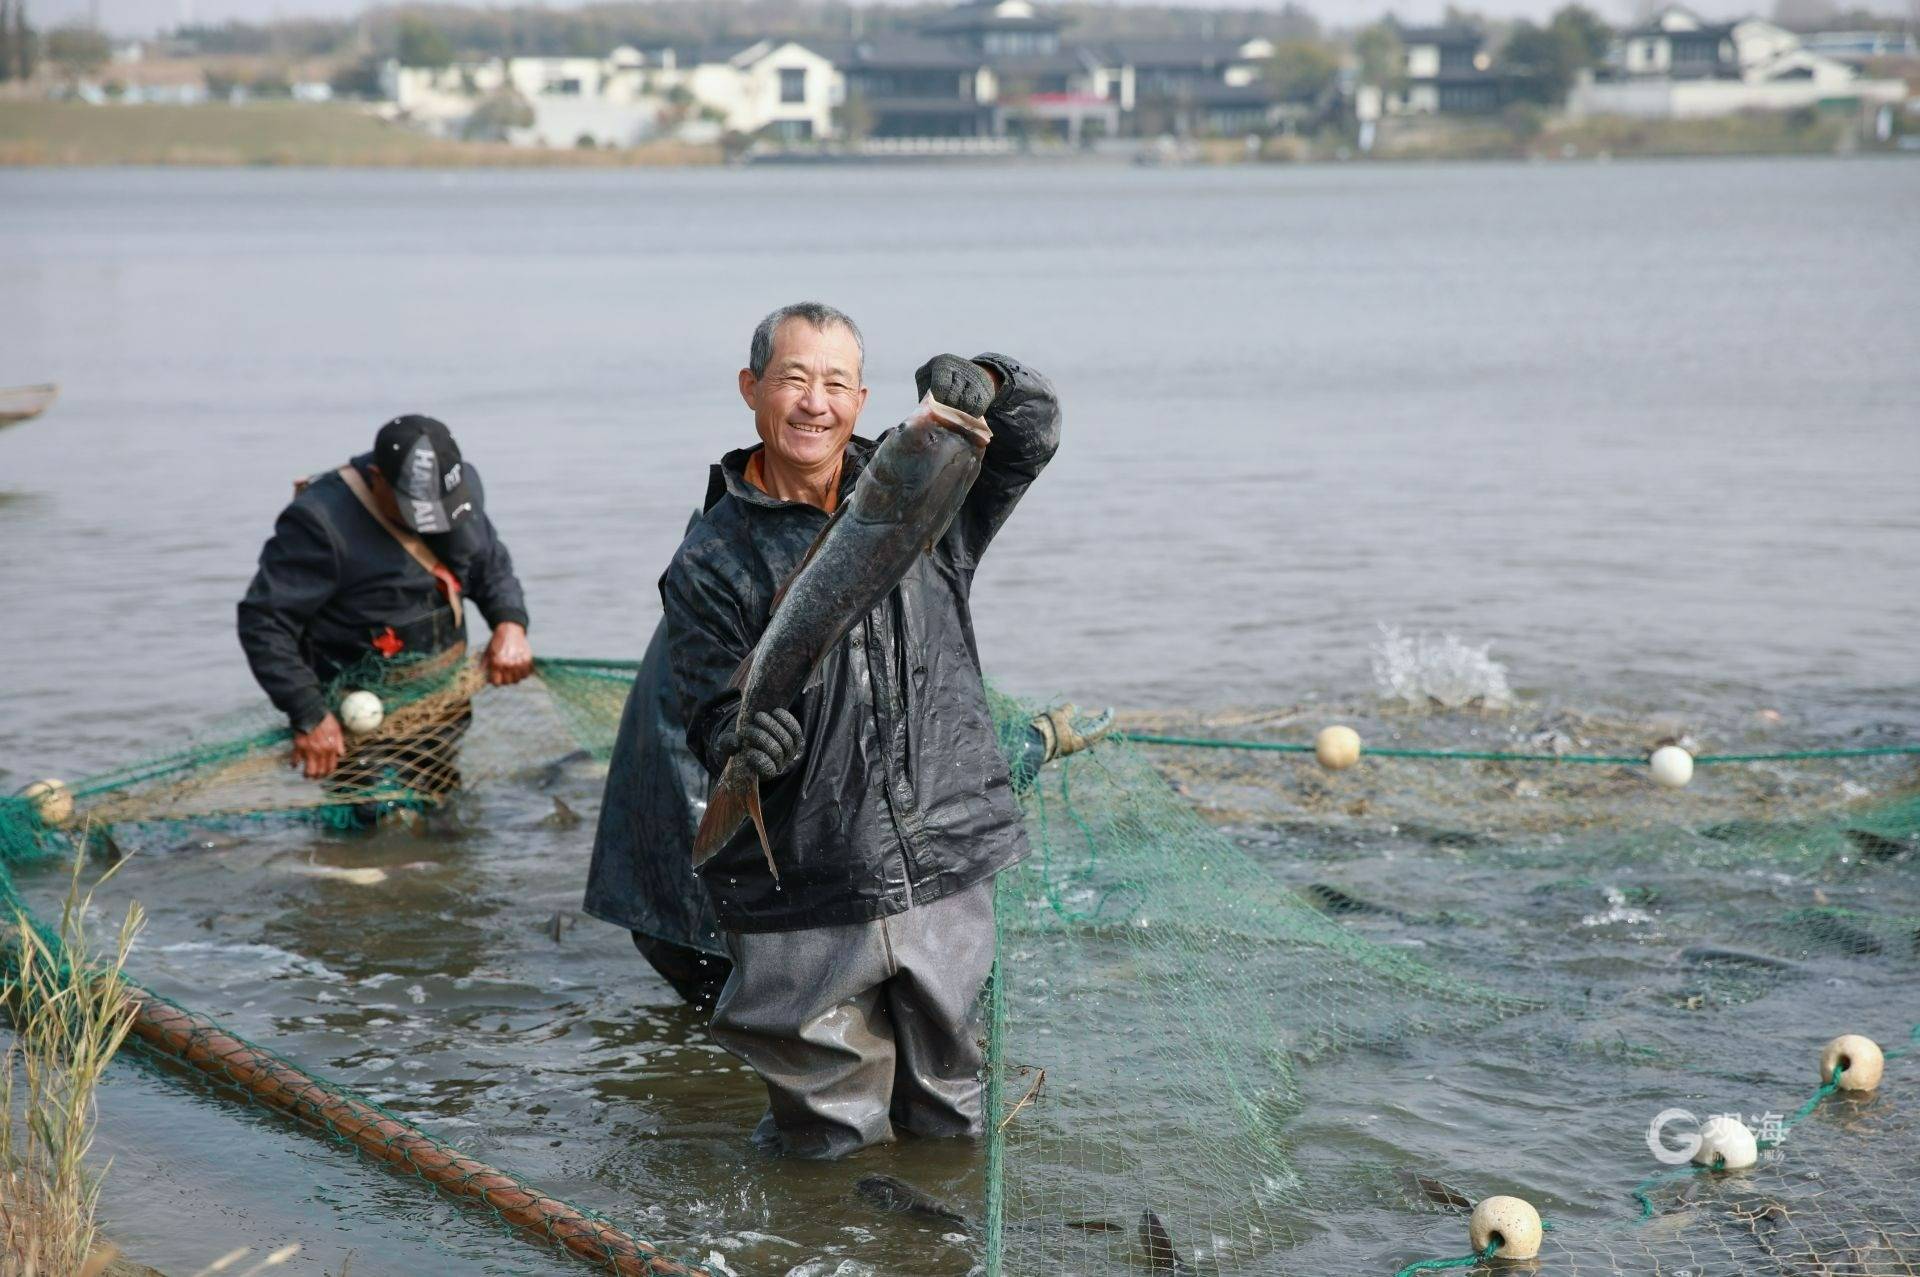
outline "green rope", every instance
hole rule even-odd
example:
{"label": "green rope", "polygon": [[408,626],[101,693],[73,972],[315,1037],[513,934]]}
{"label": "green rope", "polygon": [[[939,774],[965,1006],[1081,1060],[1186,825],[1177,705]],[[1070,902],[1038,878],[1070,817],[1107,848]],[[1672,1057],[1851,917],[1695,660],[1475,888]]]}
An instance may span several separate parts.
{"label": "green rope", "polygon": [[1397,1273],[1395,1277],[1409,1277],[1420,1272],[1474,1267],[1491,1259],[1499,1248],[1500,1242],[1495,1238],[1479,1251],[1460,1257],[1419,1260],[1406,1266]]}
{"label": "green rope", "polygon": [[[1378,747],[1367,746],[1363,753],[1377,757],[1478,761],[1612,765],[1642,765],[1648,760],[1642,755],[1541,754],[1516,751]],[[1693,761],[1697,765],[1908,755],[1920,755],[1920,744],[1850,749],[1824,749],[1748,754],[1697,755]],[[1231,740],[1138,733],[1114,733],[1118,737],[1134,744],[1309,754],[1316,748],[1310,743]]]}
{"label": "green rope", "polygon": [[1656,1214],[1650,1197],[1651,1191],[1662,1185],[1712,1170],[1722,1169],[1723,1158],[1716,1157],[1714,1166],[1687,1166],[1668,1171],[1648,1178],[1635,1188],[1631,1194],[1641,1207],[1640,1221],[1652,1219]]}
{"label": "green rope", "polygon": [[1764,1149],[1775,1147],[1781,1143],[1792,1126],[1809,1116],[1820,1103],[1837,1091],[1844,1071],[1843,1066],[1836,1064],[1831,1075],[1797,1111],[1782,1122],[1780,1137],[1757,1141],[1757,1146]]}

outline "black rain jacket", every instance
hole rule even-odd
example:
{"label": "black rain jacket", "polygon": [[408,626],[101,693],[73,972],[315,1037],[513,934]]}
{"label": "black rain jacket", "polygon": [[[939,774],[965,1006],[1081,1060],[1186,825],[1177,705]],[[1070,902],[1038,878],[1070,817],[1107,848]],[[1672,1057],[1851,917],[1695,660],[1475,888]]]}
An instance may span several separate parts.
{"label": "black rain jacket", "polygon": [[[818,678],[792,707],[806,735],[806,754],[793,772],[761,787],[779,881],[770,875],[750,821],[701,870],[722,928],[737,931],[786,930],[870,921],[964,890],[1023,858],[1029,848],[987,700],[969,609],[970,586],[980,556],[1059,446],[1060,412],[1049,380],[1001,355],[978,356],[1001,374],[1002,386],[985,417],[993,433],[980,474],[948,532],[822,662]],[[821,509],[765,495],[743,477],[752,448],[730,452],[713,470],[705,514],[685,538],[661,582],[670,657],[693,752],[715,777],[723,764],[715,740],[731,721],[739,694],[726,685],[769,621],[773,597],[829,519]],[[849,443],[840,494],[844,501],[878,444],[857,437]]]}
{"label": "black rain jacket", "polygon": [[705,807],[708,779],[704,765],[691,755],[667,651],[667,631],[664,619],[657,627],[634,678],[613,748],[597,826],[582,909],[589,915],[658,940],[726,957],[708,895],[690,864],[694,836]]}
{"label": "black rain jacket", "polygon": [[[260,555],[258,570],[238,608],[238,637],[256,679],[296,732],[312,730],[329,712],[324,687],[339,673],[377,655],[431,655],[463,642],[466,635],[434,577],[369,513],[338,474],[330,471],[309,483],[282,512]],[[528,622],[523,593],[508,552],[487,516],[478,471],[470,463],[464,468],[476,509],[450,533],[422,537],[491,625]],[[389,653],[374,645],[390,630],[401,646]],[[374,473],[371,452],[351,461],[364,475]]]}

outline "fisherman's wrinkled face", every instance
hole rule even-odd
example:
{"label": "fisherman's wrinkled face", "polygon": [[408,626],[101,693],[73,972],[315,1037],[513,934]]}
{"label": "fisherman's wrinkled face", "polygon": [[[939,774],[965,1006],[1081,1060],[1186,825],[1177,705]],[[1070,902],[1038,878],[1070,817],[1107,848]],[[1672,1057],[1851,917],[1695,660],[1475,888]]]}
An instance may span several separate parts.
{"label": "fisherman's wrinkled face", "polygon": [[801,318],[789,318],[775,331],[772,354],[764,373],[757,380],[747,368],[740,372],[740,390],[754,414],[758,433],[772,457],[799,471],[819,471],[836,463],[852,435],[869,393],[862,381],[861,350],[851,331],[836,323],[820,330]]}

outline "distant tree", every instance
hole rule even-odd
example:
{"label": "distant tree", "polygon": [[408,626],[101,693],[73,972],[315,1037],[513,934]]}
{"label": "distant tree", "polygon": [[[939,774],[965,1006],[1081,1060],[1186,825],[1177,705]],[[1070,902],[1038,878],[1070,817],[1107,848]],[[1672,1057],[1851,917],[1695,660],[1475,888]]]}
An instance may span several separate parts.
{"label": "distant tree", "polygon": [[444,68],[453,61],[453,47],[446,34],[433,24],[417,16],[409,15],[402,19],[399,30],[398,57],[401,64],[409,67]]}
{"label": "distant tree", "polygon": [[1397,27],[1390,21],[1382,20],[1360,31],[1355,38],[1354,48],[1363,81],[1386,92],[1398,92],[1404,88],[1406,79],[1404,47]]}
{"label": "distant tree", "polygon": [[0,81],[31,79],[37,59],[38,37],[28,24],[26,14],[26,0],[0,0]]}
{"label": "distant tree", "polygon": [[1600,63],[1610,50],[1615,34],[1613,29],[1592,10],[1580,4],[1567,5],[1555,12],[1549,24],[1550,28],[1558,32],[1581,57],[1581,65],[1591,66]]}
{"label": "distant tree", "polygon": [[78,79],[91,73],[107,63],[111,55],[111,47],[105,34],[94,27],[71,24],[55,28],[46,37],[46,55],[70,79]]}
{"label": "distant tree", "polygon": [[1559,78],[1563,51],[1556,36],[1549,30],[1523,19],[1515,22],[1500,53],[1498,69],[1512,80],[1514,95],[1521,100],[1544,105],[1560,100],[1566,88]]}
{"label": "distant tree", "polygon": [[1595,14],[1577,4],[1561,8],[1543,28],[1525,20],[1514,22],[1499,56],[1499,68],[1513,78],[1516,98],[1542,106],[1562,104],[1580,69],[1596,65],[1605,55],[1613,33]]}
{"label": "distant tree", "polygon": [[1338,61],[1334,53],[1324,45],[1303,40],[1292,40],[1278,44],[1267,68],[1267,80],[1275,95],[1284,101],[1305,101],[1319,98],[1338,76]]}
{"label": "distant tree", "polygon": [[28,24],[25,0],[15,0],[13,10],[13,23],[10,44],[14,60],[16,78],[24,80],[31,79],[36,71],[41,51],[39,34]]}
{"label": "distant tree", "polygon": [[486,97],[467,118],[462,127],[462,136],[468,140],[485,141],[505,141],[509,129],[532,127],[535,121],[535,113],[530,103],[511,86],[503,86]]}
{"label": "distant tree", "polygon": [[249,95],[256,98],[269,99],[287,99],[292,97],[292,86],[286,75],[278,71],[268,71],[256,76],[247,86]]}
{"label": "distant tree", "polygon": [[381,60],[376,56],[370,55],[342,65],[329,82],[336,97],[376,101],[384,95],[381,73]]}

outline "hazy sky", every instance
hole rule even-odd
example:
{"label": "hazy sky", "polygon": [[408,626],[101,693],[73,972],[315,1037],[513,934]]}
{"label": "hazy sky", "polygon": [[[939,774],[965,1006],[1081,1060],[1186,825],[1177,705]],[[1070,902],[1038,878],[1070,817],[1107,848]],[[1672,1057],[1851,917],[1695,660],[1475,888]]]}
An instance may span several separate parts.
{"label": "hazy sky", "polygon": [[[367,6],[360,0],[28,0],[29,11],[37,25],[54,25],[96,12],[107,29],[128,34],[143,34],[174,26],[187,16],[197,21],[219,22],[234,18],[252,21],[294,16],[347,16]],[[1446,0],[1304,0],[1305,6],[1330,25],[1345,25],[1372,19],[1390,8],[1408,22],[1435,21],[1444,10]],[[1471,0],[1464,6],[1495,15],[1540,17],[1559,7],[1566,0]],[[1705,15],[1730,17],[1770,11],[1772,0],[1700,0],[1692,6]],[[1635,15],[1635,0],[1586,0],[1609,21],[1625,22]],[[1869,0],[1871,7],[1902,11],[1902,0]],[[1229,0],[1237,5],[1262,4],[1266,0]],[[1279,8],[1282,0],[1271,0],[1271,7]],[[553,3],[548,7],[567,8],[565,3]]]}

